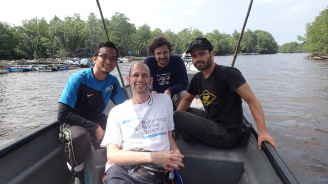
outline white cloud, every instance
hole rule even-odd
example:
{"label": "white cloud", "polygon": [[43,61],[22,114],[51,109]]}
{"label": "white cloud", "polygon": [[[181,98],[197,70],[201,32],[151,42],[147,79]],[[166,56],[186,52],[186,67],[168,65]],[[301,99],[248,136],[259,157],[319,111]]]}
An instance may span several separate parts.
{"label": "white cloud", "polygon": [[188,17],[192,16],[196,13],[196,9],[188,9],[190,10],[186,10],[183,12],[183,16]]}
{"label": "white cloud", "polygon": [[314,16],[318,16],[320,11],[324,10],[324,8],[322,8],[322,10],[319,9],[319,7],[324,7],[325,3],[322,1],[316,1],[318,2],[310,1],[303,1],[301,2],[296,3],[292,6],[290,6],[284,9],[283,9],[276,14],[276,18],[284,21],[285,20],[291,21],[296,20],[304,20],[313,19],[312,21],[314,21]]}
{"label": "white cloud", "polygon": [[200,4],[205,2],[207,0],[194,0],[190,3],[190,7],[196,6]]}
{"label": "white cloud", "polygon": [[[280,4],[285,4],[293,2],[298,2],[301,0],[256,0],[255,3],[257,3],[257,2],[261,4],[261,3],[265,4],[265,3]],[[253,2],[254,4],[254,1]]]}

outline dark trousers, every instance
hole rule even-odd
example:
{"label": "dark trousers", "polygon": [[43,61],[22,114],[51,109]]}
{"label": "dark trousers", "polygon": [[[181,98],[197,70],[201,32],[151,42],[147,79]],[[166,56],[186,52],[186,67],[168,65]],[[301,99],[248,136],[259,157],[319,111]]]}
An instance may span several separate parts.
{"label": "dark trousers", "polygon": [[[97,143],[96,143],[92,140],[94,136],[94,133],[91,133],[86,129],[80,126],[75,126],[77,125],[72,126],[68,124],[64,123],[61,123],[60,130],[59,138],[61,143],[65,146],[64,150],[65,152],[66,158],[71,167],[74,168],[77,166],[81,165],[85,160],[87,156],[87,151],[89,147],[89,146],[93,145],[95,149],[99,148],[101,142]],[[107,116],[103,116],[93,120],[93,121],[97,123],[105,130],[107,121]]]}
{"label": "dark trousers", "polygon": [[210,120],[206,119],[206,112],[203,110],[192,108],[188,108],[188,111],[174,111],[174,117],[175,129],[180,137],[181,136],[183,140],[187,142],[200,143],[204,143],[210,146],[222,149],[231,149],[237,146],[243,136],[241,133],[228,132],[226,128],[220,124]]}
{"label": "dark trousers", "polygon": [[152,184],[152,183],[144,181],[138,181],[136,180],[128,174],[127,170],[126,170],[119,166],[115,165],[112,165],[108,170],[103,182],[105,183],[103,184]]}

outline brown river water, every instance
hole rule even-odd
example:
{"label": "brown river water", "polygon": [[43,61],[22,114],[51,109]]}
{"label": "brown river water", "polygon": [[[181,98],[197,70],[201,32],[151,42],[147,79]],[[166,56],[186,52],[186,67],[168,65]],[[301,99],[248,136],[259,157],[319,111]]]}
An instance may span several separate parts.
{"label": "brown river water", "polygon": [[[309,60],[308,54],[276,54],[272,55],[241,55],[237,57],[235,67],[241,71],[259,100],[264,110],[268,132],[275,138],[278,148],[278,152],[300,183],[305,184],[311,184],[328,183],[328,61]],[[56,119],[58,101],[69,76],[73,73],[82,69],[77,69],[58,72],[40,72],[12,73],[0,75],[0,148],[13,142],[43,126],[52,122]],[[233,56],[215,56],[215,63],[230,66]],[[119,64],[124,79],[132,62]],[[112,73],[118,76],[116,68]]]}

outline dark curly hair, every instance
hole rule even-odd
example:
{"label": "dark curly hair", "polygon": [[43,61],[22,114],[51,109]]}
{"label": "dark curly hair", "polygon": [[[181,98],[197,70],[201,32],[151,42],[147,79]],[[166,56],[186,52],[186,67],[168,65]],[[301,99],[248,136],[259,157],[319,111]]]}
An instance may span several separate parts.
{"label": "dark curly hair", "polygon": [[100,48],[105,47],[112,48],[116,51],[117,55],[118,58],[119,56],[119,51],[113,42],[104,42],[106,43],[102,43],[98,45],[96,50],[94,54],[94,58],[95,56],[96,58],[99,53]]}
{"label": "dark curly hair", "polygon": [[172,52],[172,44],[164,37],[157,37],[159,38],[155,38],[148,46],[148,52],[152,54],[153,56],[154,54],[154,50],[159,47],[161,47],[165,45],[167,46],[170,53]]}

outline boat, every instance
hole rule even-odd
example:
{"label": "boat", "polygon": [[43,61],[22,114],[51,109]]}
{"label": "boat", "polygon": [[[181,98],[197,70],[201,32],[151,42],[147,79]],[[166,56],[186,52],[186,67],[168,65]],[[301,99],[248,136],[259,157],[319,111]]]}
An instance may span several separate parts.
{"label": "boat", "polygon": [[[188,143],[181,140],[176,141],[181,152],[185,157],[182,162],[186,165],[179,172],[184,183],[189,184],[197,183],[247,184],[298,184],[297,180],[271,144],[264,142],[262,145],[262,151],[259,150],[257,144],[258,131],[252,117],[244,110],[243,120],[246,131],[244,138],[236,148],[227,150],[210,147],[202,143]],[[0,163],[1,167],[0,172],[1,183],[22,183],[26,184],[30,183],[65,184],[70,183],[71,179],[71,174],[67,167],[64,152],[64,147],[59,142],[59,121],[54,122],[43,127],[13,143],[1,149],[0,150]],[[105,169],[105,164],[107,159],[106,152],[106,148],[102,148],[95,150],[90,146],[85,163],[85,184],[102,184],[101,177]],[[123,89],[126,98],[132,97],[129,85]],[[106,115],[114,105],[110,100],[104,112]],[[192,78],[192,73],[187,75]],[[193,107],[200,107],[197,104]]]}
{"label": "boat", "polygon": [[47,69],[47,65],[37,65],[33,64],[29,66],[30,71],[39,71],[46,70]]}
{"label": "boat", "polygon": [[83,58],[80,62],[80,66],[83,67],[90,67],[93,65],[87,60],[89,59]]}
{"label": "boat", "polygon": [[195,68],[192,62],[192,59],[190,53],[188,53],[187,55],[185,51],[181,56],[181,57],[183,60],[186,67],[187,71],[195,73],[198,72],[198,69]]}
{"label": "boat", "polygon": [[69,65],[75,63],[71,60],[66,60],[61,63]]}
{"label": "boat", "polygon": [[127,58],[118,58],[117,61],[118,63],[122,63],[129,62],[129,59]]}
{"label": "boat", "polygon": [[57,67],[59,71],[66,70],[68,70],[68,65],[64,64],[66,65],[61,65],[63,64],[57,66]]}
{"label": "boat", "polygon": [[22,71],[21,66],[17,65],[10,65],[9,69],[8,67],[9,71],[10,72],[18,72]]}
{"label": "boat", "polygon": [[37,71],[46,70],[47,66],[48,65],[38,65],[32,64],[30,65],[11,65],[7,68],[6,69],[7,72],[22,72]]}
{"label": "boat", "polygon": [[0,74],[7,74],[7,70],[4,69],[0,69]]}
{"label": "boat", "polygon": [[80,68],[80,62],[77,60],[73,62],[74,63],[69,64],[69,69]]}

